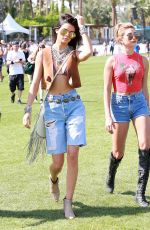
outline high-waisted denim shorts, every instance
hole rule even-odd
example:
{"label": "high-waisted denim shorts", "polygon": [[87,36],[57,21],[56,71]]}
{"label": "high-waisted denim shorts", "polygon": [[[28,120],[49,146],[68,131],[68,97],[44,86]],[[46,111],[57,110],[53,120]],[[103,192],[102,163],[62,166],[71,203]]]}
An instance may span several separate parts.
{"label": "high-waisted denim shorts", "polygon": [[146,99],[143,93],[144,92],[139,92],[137,93],[136,93],[128,95],[120,95],[116,93],[112,93],[111,104],[111,112],[112,118],[114,122],[128,122],[131,120],[140,116],[149,116],[150,114],[150,113]]}
{"label": "high-waisted denim shorts", "polygon": [[67,150],[67,146],[69,145],[82,146],[86,145],[85,121],[85,108],[82,101],[81,100],[80,96],[77,94],[76,90],[72,90],[67,93],[62,95],[48,95],[45,101],[45,112],[44,116],[46,128],[46,139],[47,153],[50,154],[56,154],[65,153]]}

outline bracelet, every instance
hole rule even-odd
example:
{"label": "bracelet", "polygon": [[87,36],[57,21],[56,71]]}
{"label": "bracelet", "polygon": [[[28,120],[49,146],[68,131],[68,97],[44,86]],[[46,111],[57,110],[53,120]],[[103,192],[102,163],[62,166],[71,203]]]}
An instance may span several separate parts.
{"label": "bracelet", "polygon": [[26,105],[26,107],[24,109],[24,113],[31,113],[32,111],[32,106],[28,105]]}
{"label": "bracelet", "polygon": [[85,34],[86,32],[87,34],[87,27],[86,29],[85,25],[81,25],[79,28],[80,34],[81,35]]}

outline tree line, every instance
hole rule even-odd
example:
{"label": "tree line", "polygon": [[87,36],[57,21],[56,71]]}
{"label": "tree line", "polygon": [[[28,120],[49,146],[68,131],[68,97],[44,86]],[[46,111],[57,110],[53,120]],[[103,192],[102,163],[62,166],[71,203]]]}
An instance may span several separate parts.
{"label": "tree line", "polygon": [[[150,1],[148,0],[87,0],[37,0],[36,2],[32,0],[0,0],[0,22],[5,18],[8,12],[12,15],[13,18],[23,26],[35,25],[51,27],[55,25],[60,13],[67,12],[75,14],[79,13],[83,15],[87,23],[107,25],[108,26],[113,26],[119,21],[131,21],[135,24],[143,24],[150,25]],[[58,7],[60,2],[61,8]],[[68,7],[64,4],[67,3]]]}

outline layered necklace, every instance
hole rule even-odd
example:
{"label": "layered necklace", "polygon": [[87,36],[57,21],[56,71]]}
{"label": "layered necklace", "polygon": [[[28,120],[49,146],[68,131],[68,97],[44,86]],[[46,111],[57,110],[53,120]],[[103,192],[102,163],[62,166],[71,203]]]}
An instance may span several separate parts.
{"label": "layered necklace", "polygon": [[59,66],[60,66],[68,54],[72,51],[71,47],[67,46],[63,49],[59,50],[57,46],[54,44],[52,47],[52,55],[53,59],[58,67]]}

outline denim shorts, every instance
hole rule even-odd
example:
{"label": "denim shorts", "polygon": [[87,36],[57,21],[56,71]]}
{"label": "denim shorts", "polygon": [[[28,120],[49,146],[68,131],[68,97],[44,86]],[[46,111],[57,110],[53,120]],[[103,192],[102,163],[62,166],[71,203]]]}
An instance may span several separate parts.
{"label": "denim shorts", "polygon": [[46,139],[47,153],[50,154],[58,154],[67,152],[67,146],[70,145],[82,146],[86,145],[85,119],[85,108],[82,101],[81,101],[80,97],[77,93],[76,90],[72,90],[67,93],[62,95],[48,95],[45,101],[45,112],[44,116],[46,129]]}
{"label": "denim shorts", "polygon": [[128,122],[131,120],[140,116],[149,116],[150,114],[150,113],[146,99],[142,91],[137,93],[135,93],[128,95],[120,95],[116,93],[112,93],[111,104],[111,115],[114,122]]}

